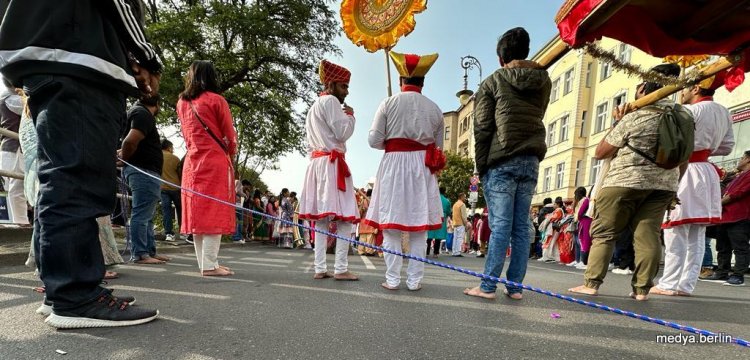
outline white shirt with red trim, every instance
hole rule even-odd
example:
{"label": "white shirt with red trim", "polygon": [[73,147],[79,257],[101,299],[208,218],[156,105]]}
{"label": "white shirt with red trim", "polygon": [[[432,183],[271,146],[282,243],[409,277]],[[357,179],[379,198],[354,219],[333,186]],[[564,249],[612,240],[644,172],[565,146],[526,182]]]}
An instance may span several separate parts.
{"label": "white shirt with red trim", "polygon": [[[687,170],[679,184],[677,194],[680,204],[673,210],[668,213],[663,225],[663,229],[686,224],[715,224],[720,221],[722,212],[720,182],[718,173],[714,165],[708,162],[694,162],[689,164]],[[709,150],[712,156],[728,155],[732,150],[735,143],[732,128],[732,121],[728,110],[723,106],[711,100],[706,100],[685,106],[694,116],[696,126],[694,151]]]}
{"label": "white shirt with red trim", "polygon": [[[369,208],[364,222],[380,229],[393,229],[411,232],[433,230],[441,228],[443,214],[436,175],[431,173],[425,165],[425,150],[420,151],[390,152],[384,154],[378,170]],[[385,149],[385,142],[389,139],[403,138],[414,140],[424,145],[435,143],[439,148],[443,145],[443,119],[442,112],[436,104],[422,94],[412,91],[406,91],[398,94],[384,100],[379,106],[369,133],[368,142],[373,149]]]}
{"label": "white shirt with red trim", "polygon": [[[306,172],[299,204],[299,218],[310,221],[326,219],[355,222],[359,219],[353,184],[351,176],[346,178],[346,191],[340,191],[337,186],[337,170],[336,161],[332,162],[325,156],[311,159]],[[340,101],[332,95],[322,95],[314,102],[307,115],[305,128],[309,154],[311,158],[313,152],[329,152],[334,150],[342,153],[346,153],[346,142],[354,133],[355,120],[354,116],[344,113]]]}

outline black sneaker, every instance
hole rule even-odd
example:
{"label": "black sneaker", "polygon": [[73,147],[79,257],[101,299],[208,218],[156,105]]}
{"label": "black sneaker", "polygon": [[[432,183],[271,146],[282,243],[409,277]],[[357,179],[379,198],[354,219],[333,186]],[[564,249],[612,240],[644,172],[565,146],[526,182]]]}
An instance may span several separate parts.
{"label": "black sneaker", "polygon": [[193,245],[194,243],[193,235],[191,234],[190,234],[185,238],[185,242],[188,244]]}
{"label": "black sneaker", "polygon": [[[45,297],[44,298],[43,303],[35,312],[40,315],[47,317],[53,312],[52,306],[52,302]],[[137,299],[131,296],[123,296],[121,297],[116,297],[117,300],[127,303],[129,305],[133,305]]]}
{"label": "black sneaker", "polygon": [[701,279],[700,277],[699,279],[700,281],[717,282],[723,283],[729,279],[729,277],[727,274],[723,274],[716,272],[714,272],[714,273]]}
{"label": "black sneaker", "polygon": [[723,285],[728,286],[745,286],[744,281],[744,276],[740,275],[731,275],[727,281],[723,283]]}
{"label": "black sneaker", "polygon": [[132,306],[128,303],[112,296],[108,289],[95,301],[89,303],[70,310],[53,310],[52,314],[44,321],[49,325],[59,329],[85,328],[118,327],[136,325],[146,323],[156,319],[159,313],[158,310],[150,310]]}

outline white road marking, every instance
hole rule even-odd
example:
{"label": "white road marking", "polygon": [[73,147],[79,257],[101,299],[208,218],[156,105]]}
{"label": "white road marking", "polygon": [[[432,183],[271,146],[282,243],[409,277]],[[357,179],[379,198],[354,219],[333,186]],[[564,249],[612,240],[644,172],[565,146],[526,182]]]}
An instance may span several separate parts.
{"label": "white road marking", "polygon": [[238,260],[247,261],[255,261],[273,263],[290,264],[294,262],[294,260],[288,259],[275,259],[271,258],[253,257],[245,257]]}
{"label": "white road marking", "polygon": [[191,272],[178,272],[174,274],[179,275],[193,277],[204,279],[208,279],[221,281],[243,282],[248,283],[255,283],[255,281],[251,280],[242,279],[234,278],[230,276],[203,276],[197,272]]}
{"label": "white road marking", "polygon": [[231,264],[250,265],[259,266],[272,267],[283,268],[287,268],[287,266],[286,265],[274,264],[260,263],[256,262],[240,261],[228,261],[227,263]]}
{"label": "white road marking", "polygon": [[360,255],[360,256],[362,260],[365,265],[366,269],[375,270],[376,268],[374,264],[365,256],[364,255]]}
{"label": "white road marking", "polygon": [[229,299],[229,296],[209,294],[198,292],[187,292],[171,290],[154,288],[149,288],[140,286],[114,285],[109,288],[126,291],[143,292],[166,294],[170,295],[187,296],[203,298],[211,299],[224,300]]}
{"label": "white road marking", "polygon": [[142,266],[126,264],[122,264],[117,268],[123,269],[134,270],[152,272],[165,272],[168,270],[167,269],[159,267],[153,267],[153,264],[151,267],[147,266]]}

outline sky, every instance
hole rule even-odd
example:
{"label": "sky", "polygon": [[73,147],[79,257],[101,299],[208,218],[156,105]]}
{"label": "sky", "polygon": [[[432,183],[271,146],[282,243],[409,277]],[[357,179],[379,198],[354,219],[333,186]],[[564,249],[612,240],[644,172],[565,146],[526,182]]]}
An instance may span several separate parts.
{"label": "sky", "polygon": [[[497,0],[430,0],[425,11],[416,15],[416,28],[410,35],[401,39],[394,49],[398,52],[419,54],[438,53],[439,58],[428,74],[423,94],[433,100],[445,112],[455,110],[460,106],[455,93],[463,88],[463,70],[460,65],[460,57],[471,54],[478,59],[482,67],[482,76],[486,77],[499,67],[495,50],[498,37],[508,29],[518,26],[526,28],[531,38],[531,56],[557,34],[554,17],[564,0],[537,0],[531,1]],[[382,100],[387,97],[386,87],[385,56],[383,52],[369,53],[365,50],[352,44],[342,32],[335,42],[342,52],[342,57],[331,56],[329,60],[347,67],[352,73],[349,95],[345,102],[355,110],[356,124],[354,133],[347,143],[347,161],[356,187],[363,187],[375,175],[383,152],[369,148],[367,137],[375,111]],[[262,180],[277,194],[283,187],[295,191],[301,190],[304,176],[309,159],[298,154],[290,154],[283,157],[278,164],[279,171],[266,170],[261,175]],[[477,70],[470,70],[468,88],[475,91],[481,79]],[[394,95],[398,90],[398,76],[393,66],[391,71]],[[332,5],[339,12],[340,0]]]}

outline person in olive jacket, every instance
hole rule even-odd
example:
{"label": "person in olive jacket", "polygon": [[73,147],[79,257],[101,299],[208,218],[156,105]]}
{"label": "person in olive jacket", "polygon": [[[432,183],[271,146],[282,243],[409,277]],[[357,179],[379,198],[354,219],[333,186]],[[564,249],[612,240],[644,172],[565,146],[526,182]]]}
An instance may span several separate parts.
{"label": "person in olive jacket", "polygon": [[[476,156],[475,161],[483,186],[488,207],[491,232],[484,274],[499,277],[503,268],[507,248],[510,241],[513,249],[506,276],[508,280],[520,283],[525,277],[531,238],[528,213],[538,176],[539,163],[546,154],[545,129],[542,121],[548,104],[551,90],[551,81],[546,71],[537,63],[525,60],[529,53],[529,34],[522,28],[514,28],[502,35],[497,44],[497,52],[501,67],[482,82],[476,96],[476,104],[474,130]],[[497,286],[496,282],[483,280],[480,286],[463,291],[468,295],[494,299]],[[520,301],[522,288],[506,286],[505,295]]]}

